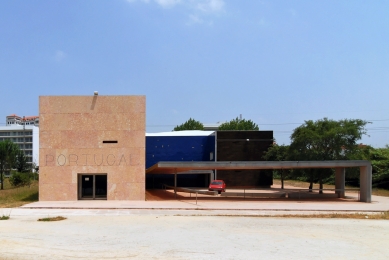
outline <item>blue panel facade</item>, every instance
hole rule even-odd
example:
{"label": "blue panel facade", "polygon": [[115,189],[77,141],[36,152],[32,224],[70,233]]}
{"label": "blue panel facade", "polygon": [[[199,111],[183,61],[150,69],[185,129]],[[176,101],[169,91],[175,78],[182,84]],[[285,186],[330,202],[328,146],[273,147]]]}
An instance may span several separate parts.
{"label": "blue panel facade", "polygon": [[214,161],[215,151],[215,136],[146,136],[146,169],[161,161]]}

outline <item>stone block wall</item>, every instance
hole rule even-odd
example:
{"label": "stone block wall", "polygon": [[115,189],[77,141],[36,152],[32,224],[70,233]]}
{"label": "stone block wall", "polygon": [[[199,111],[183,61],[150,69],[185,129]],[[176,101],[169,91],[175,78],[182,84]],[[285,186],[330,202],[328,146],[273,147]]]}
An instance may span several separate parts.
{"label": "stone block wall", "polygon": [[83,174],[107,174],[107,200],[145,200],[145,96],[41,96],[39,100],[40,118],[40,161],[39,200],[46,201],[70,201],[79,199],[78,175]]}

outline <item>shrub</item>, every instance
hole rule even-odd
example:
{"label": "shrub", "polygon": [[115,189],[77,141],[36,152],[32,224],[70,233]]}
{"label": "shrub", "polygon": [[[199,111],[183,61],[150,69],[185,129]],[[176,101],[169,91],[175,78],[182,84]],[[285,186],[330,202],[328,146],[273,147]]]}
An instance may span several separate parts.
{"label": "shrub", "polygon": [[31,178],[30,173],[24,173],[16,172],[12,172],[11,177],[10,175],[9,181],[12,186],[17,187],[28,185],[32,184],[31,183]]}
{"label": "shrub", "polygon": [[30,179],[33,180],[39,180],[39,174],[35,172],[34,173],[30,173]]}

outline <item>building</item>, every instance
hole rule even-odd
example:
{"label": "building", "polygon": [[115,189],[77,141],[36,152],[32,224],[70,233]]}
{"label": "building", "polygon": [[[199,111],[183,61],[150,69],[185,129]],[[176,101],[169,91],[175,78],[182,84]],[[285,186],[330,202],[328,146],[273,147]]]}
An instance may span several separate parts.
{"label": "building", "polygon": [[40,122],[40,165],[39,188],[39,201],[66,201],[102,199],[107,200],[145,200],[145,96],[99,96],[96,92],[93,96],[40,96],[39,100]]}
{"label": "building", "polygon": [[33,163],[37,166],[39,166],[39,116],[24,117],[24,119],[16,115],[11,115],[6,117],[7,126],[0,127],[0,141],[9,140],[18,145],[20,149],[24,152],[27,158],[28,163],[33,164]]}
{"label": "building", "polygon": [[[264,161],[263,155],[273,143],[273,131],[207,131],[192,130],[188,131],[180,131],[161,133],[146,134],[146,170],[159,162],[207,162],[212,161],[216,162],[231,161]],[[253,169],[251,170],[221,170],[194,172],[177,176],[177,186],[184,187],[207,187],[212,179],[223,179],[229,187],[271,187],[273,179],[272,171]],[[161,188],[163,184],[173,186],[174,180],[172,174],[161,174],[155,175],[151,174],[146,176],[146,188]]]}
{"label": "building", "polygon": [[[40,96],[39,101],[40,120],[39,143],[39,164],[40,168],[39,187],[39,201],[68,201],[101,199],[106,200],[145,200],[146,175],[155,174],[146,181],[153,181],[163,175],[170,175],[176,188],[178,173],[188,180],[202,174],[197,180],[203,188],[212,178],[225,180],[228,187],[246,186],[271,186],[272,177],[266,170],[280,169],[335,168],[336,175],[335,186],[340,197],[344,197],[345,167],[360,167],[361,190],[360,195],[361,201],[371,202],[371,164],[367,161],[321,161],[299,162],[261,162],[263,153],[273,142],[273,131],[228,131],[204,132],[189,135],[179,131],[173,135],[145,134],[145,96],[100,96],[96,93],[92,96]],[[16,124],[10,124],[18,127],[27,131],[27,126]],[[17,131],[13,130],[12,136],[18,136]],[[145,166],[150,166],[145,172]],[[185,186],[184,180],[180,186]]]}
{"label": "building", "polygon": [[[273,131],[217,131],[216,141],[217,145],[217,161],[221,162],[224,161],[228,162],[229,161],[264,161],[263,156],[273,143]],[[225,181],[227,186],[244,187],[264,187],[269,188],[273,183],[273,175],[271,170],[264,170],[253,169],[249,170],[217,170],[217,178]]]}
{"label": "building", "polygon": [[[146,133],[146,169],[161,161],[215,161],[215,131],[188,130],[190,131],[179,131],[156,133]],[[214,178],[214,175],[210,176],[210,171],[205,171],[195,174],[182,174],[177,178],[178,186],[185,187],[204,187],[209,185],[210,178]],[[170,185],[174,185],[174,181],[171,175],[148,175],[146,178],[146,188],[151,189],[162,188],[162,184]]]}
{"label": "building", "polygon": [[223,122],[216,122],[218,123],[210,124],[203,124],[203,130],[206,131],[217,131],[219,127],[222,123]]}
{"label": "building", "polygon": [[39,127],[39,116],[33,116],[21,117],[14,114],[13,114],[6,117],[7,126],[14,125],[26,125],[24,126],[33,125]]}

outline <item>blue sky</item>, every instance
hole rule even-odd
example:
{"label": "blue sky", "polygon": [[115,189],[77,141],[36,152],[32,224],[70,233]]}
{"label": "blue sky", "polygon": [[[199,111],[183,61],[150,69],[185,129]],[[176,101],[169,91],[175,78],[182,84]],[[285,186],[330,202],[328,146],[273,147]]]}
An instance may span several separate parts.
{"label": "blue sky", "polygon": [[13,0],[0,2],[0,125],[4,125],[6,116],[14,113],[21,116],[38,115],[38,96],[43,95],[92,95],[96,89],[100,95],[146,95],[147,107],[147,132],[169,131],[191,117],[204,123],[228,121],[240,115],[257,123],[261,130],[273,130],[278,143],[289,144],[292,131],[306,120],[358,118],[371,121],[368,127],[368,135],[361,142],[382,148],[389,140],[389,1],[330,0],[326,1],[307,1],[189,0],[86,0],[80,1],[58,0]]}

